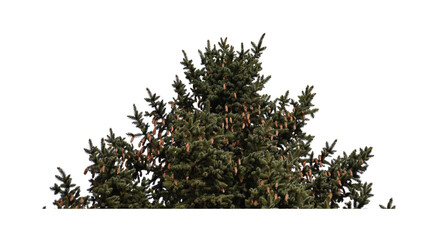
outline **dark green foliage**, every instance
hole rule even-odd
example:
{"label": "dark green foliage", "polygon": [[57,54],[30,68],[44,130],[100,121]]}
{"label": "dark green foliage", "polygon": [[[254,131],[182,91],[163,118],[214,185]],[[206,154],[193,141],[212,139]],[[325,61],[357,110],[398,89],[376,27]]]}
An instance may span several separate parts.
{"label": "dark green foliage", "polygon": [[388,203],[386,207],[382,205],[378,205],[383,209],[395,209],[396,207],[397,206],[393,205],[393,200],[394,199],[390,198]]}
{"label": "dark green foliage", "polygon": [[94,147],[89,140],[90,149],[84,149],[90,155],[89,159],[93,164],[87,167],[92,176],[90,180],[92,186],[88,189],[91,194],[90,200],[93,208],[146,208],[149,204],[146,191],[147,187],[145,178],[142,178],[141,171],[144,167],[132,145],[128,143],[121,137],[116,137],[110,128],[110,134],[106,140],[101,139],[101,148]]}
{"label": "dark green foliage", "polygon": [[76,208],[76,209],[80,208],[84,208],[87,204],[88,197],[80,197],[80,187],[75,187],[76,185],[72,183],[72,179],[70,175],[66,175],[62,169],[58,167],[60,174],[55,176],[61,183],[60,185],[55,183],[53,187],[49,188],[54,192],[55,195],[59,194],[60,198],[52,203],[59,208]]}
{"label": "dark green foliage", "polygon": [[[223,39],[212,47],[209,41],[204,52],[199,51],[202,67],[198,70],[184,52],[183,64],[186,78],[191,86],[190,92],[177,76],[172,85],[177,95],[170,103],[171,109],[167,114],[166,104],[148,89],[147,101],[152,109],[143,114],[134,106],[134,114],[128,116],[138,129],[138,133],[128,133],[130,141],[115,136],[112,130],[106,140],[102,139],[100,148],[96,147],[89,140],[89,149],[85,149],[92,164],[85,170],[91,174],[90,200],[90,208],[315,208],[338,208],[345,204],[347,208],[362,208],[370,202],[372,184],[360,181],[361,174],[367,169],[372,149],[367,147],[332,159],[336,142],[326,145],[317,156],[309,146],[314,138],[302,129],[317,111],[312,102],[315,95],[312,86],[307,86],[297,100],[291,99],[288,92],[274,100],[270,100],[271,96],[258,94],[271,77],[259,74],[262,69],[259,59],[266,48],[262,44],[264,34],[257,44],[253,43],[251,49],[245,51],[243,43],[238,52]],[[152,125],[145,123],[143,117],[152,118]]]}

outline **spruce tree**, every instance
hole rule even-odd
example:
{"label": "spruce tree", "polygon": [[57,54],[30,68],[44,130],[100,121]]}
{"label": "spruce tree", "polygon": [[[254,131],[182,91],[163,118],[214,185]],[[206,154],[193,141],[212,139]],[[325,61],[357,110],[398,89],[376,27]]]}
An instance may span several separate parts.
{"label": "spruce tree", "polygon": [[[54,188],[55,194],[61,192],[61,203],[54,202],[59,207],[116,208],[340,208],[361,208],[368,204],[372,195],[372,183],[363,182],[360,177],[367,169],[369,160],[372,156],[372,147],[366,147],[332,159],[336,142],[328,144],[316,155],[309,145],[315,137],[303,131],[304,126],[314,117],[317,110],[312,102],[315,95],[312,85],[307,87],[296,100],[289,98],[289,91],[273,101],[270,95],[259,93],[271,77],[260,74],[262,67],[260,57],[266,48],[262,45],[264,34],[257,44],[252,42],[251,48],[246,50],[242,43],[239,52],[227,43],[227,39],[221,39],[217,46],[208,42],[204,52],[199,51],[202,68],[196,68],[185,52],[182,64],[191,88],[189,92],[177,75],[172,85],[177,95],[169,103],[171,109],[168,113],[165,102],[147,88],[148,96],[145,100],[150,104],[151,111],[139,112],[135,104],[133,114],[128,116],[136,127],[138,132],[127,134],[129,139],[115,136],[112,129],[106,140],[102,139],[100,148],[93,145],[90,139],[87,151],[91,164],[85,169],[84,174],[91,173],[89,196],[82,198],[80,205],[67,202],[71,195],[78,197],[79,188],[70,191],[70,178],[65,178],[65,173],[58,179],[67,183],[62,185],[63,191],[55,184]],[[144,117],[151,118],[151,124],[144,121]]]}

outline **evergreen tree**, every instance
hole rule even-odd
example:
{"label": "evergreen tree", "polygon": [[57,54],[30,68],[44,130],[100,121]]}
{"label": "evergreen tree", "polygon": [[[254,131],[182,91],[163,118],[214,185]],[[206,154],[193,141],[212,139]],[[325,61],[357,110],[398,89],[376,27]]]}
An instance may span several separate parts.
{"label": "evergreen tree", "polygon": [[[361,208],[368,204],[373,183],[362,182],[361,176],[366,170],[371,157],[372,147],[367,147],[332,159],[336,142],[327,143],[317,156],[309,146],[314,137],[304,132],[303,128],[318,110],[312,102],[315,95],[312,86],[307,86],[297,100],[291,99],[288,92],[274,100],[270,100],[271,96],[259,94],[271,77],[259,74],[262,69],[260,58],[266,48],[262,45],[264,34],[257,43],[252,43],[251,49],[245,51],[244,44],[238,52],[223,39],[212,47],[208,41],[204,52],[199,51],[202,67],[198,70],[183,50],[183,64],[186,78],[191,86],[190,92],[177,76],[172,86],[177,95],[170,103],[171,109],[167,114],[166,104],[148,89],[148,102],[152,110],[141,114],[134,105],[134,114],[128,116],[138,129],[138,133],[128,133],[129,142],[124,138],[115,136],[112,130],[106,140],[102,139],[100,149],[89,140],[89,149],[85,149],[92,163],[83,173],[91,173],[89,196],[82,199],[81,207],[96,208],[324,208]],[[61,199],[69,199],[70,194],[77,194],[79,190],[70,191],[70,180],[63,175],[59,180],[68,183],[61,192],[56,184],[52,190],[61,194]],[[78,206],[63,201],[58,207]],[[144,122],[144,117],[152,118],[151,124]]]}

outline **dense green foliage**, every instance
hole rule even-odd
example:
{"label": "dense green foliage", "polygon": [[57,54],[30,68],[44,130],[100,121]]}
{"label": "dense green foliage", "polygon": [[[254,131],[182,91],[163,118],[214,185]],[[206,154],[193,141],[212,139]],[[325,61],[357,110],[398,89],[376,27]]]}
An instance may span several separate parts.
{"label": "dense green foliage", "polygon": [[[366,172],[373,148],[367,147],[332,159],[336,142],[328,144],[316,155],[310,147],[313,137],[302,130],[317,111],[312,102],[315,95],[311,86],[307,86],[297,100],[291,99],[288,92],[273,101],[269,95],[258,94],[271,77],[259,74],[263,67],[259,60],[266,47],[262,46],[264,34],[257,44],[253,43],[250,50],[244,50],[244,44],[238,52],[223,39],[212,47],[209,42],[204,52],[199,51],[202,67],[198,70],[184,52],[183,64],[186,78],[192,88],[189,92],[178,76],[172,85],[177,95],[169,104],[171,108],[167,113],[166,104],[148,89],[147,101],[152,109],[142,114],[134,105],[134,113],[129,116],[137,128],[137,133],[128,133],[129,141],[122,137],[116,137],[112,130],[106,139],[102,139],[99,148],[89,141],[89,148],[84,150],[89,154],[90,164],[84,172],[90,176],[89,197],[79,197],[79,187],[72,189],[71,178],[61,171],[62,176],[57,179],[65,183],[60,186],[56,185],[51,189],[62,196],[54,204],[61,208],[290,208],[361,208],[368,204],[371,196],[371,183],[361,181],[361,173]],[[144,122],[144,117],[150,118],[152,124]]]}

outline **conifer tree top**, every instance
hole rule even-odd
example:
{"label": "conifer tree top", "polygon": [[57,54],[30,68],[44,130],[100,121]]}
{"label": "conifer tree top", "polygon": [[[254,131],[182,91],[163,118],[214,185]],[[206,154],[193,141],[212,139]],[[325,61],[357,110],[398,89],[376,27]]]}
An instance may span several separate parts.
{"label": "conifer tree top", "polygon": [[[191,86],[189,91],[177,75],[172,85],[177,95],[170,101],[171,111],[167,111],[165,102],[147,88],[148,95],[145,99],[149,104],[151,111],[139,112],[135,104],[132,115],[128,115],[138,131],[126,134],[130,139],[118,136],[111,130],[106,139],[102,139],[100,147],[94,146],[89,139],[89,148],[85,150],[89,156],[90,165],[83,171],[90,176],[89,196],[79,198],[79,187],[72,190],[71,178],[60,169],[61,175],[58,180],[64,182],[59,187],[56,183],[52,189],[55,194],[61,193],[61,198],[53,203],[59,207],[88,208],[340,208],[361,208],[368,204],[372,189],[372,183],[363,182],[360,175],[367,170],[369,160],[373,157],[371,146],[334,158],[336,141],[327,144],[318,154],[309,147],[314,137],[304,132],[304,127],[317,111],[313,103],[313,86],[307,86],[297,100],[289,98],[289,92],[271,101],[271,96],[258,94],[272,77],[260,74],[262,67],[260,58],[265,48],[263,44],[264,33],[257,44],[253,42],[247,51],[242,43],[239,52],[227,43],[227,38],[221,38],[217,47],[208,41],[205,50],[199,52],[202,67],[197,69],[184,51],[182,63],[185,76]],[[147,123],[143,117],[148,117],[152,120]],[[391,201],[386,208],[392,208]]]}

